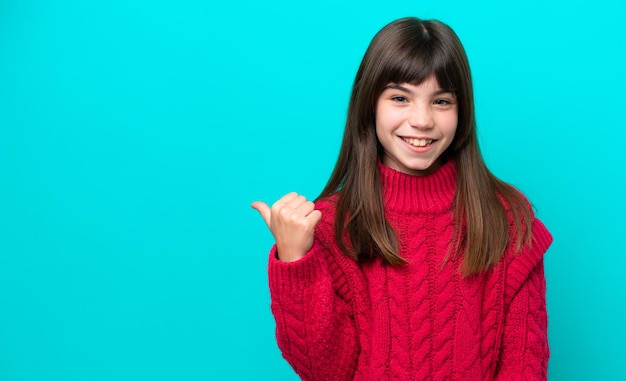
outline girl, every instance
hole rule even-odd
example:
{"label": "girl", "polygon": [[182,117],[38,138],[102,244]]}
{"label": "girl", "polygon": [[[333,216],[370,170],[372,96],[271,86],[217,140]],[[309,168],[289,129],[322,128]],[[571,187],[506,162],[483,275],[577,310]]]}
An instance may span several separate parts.
{"label": "girl", "polygon": [[286,194],[271,207],[260,201],[251,204],[263,217],[276,241],[269,258],[269,281],[278,344],[289,364],[305,380],[545,380],[549,356],[543,256],[553,239],[542,223],[534,217],[528,201],[516,190],[489,172],[479,151],[475,124],[472,86],[467,56],[456,34],[442,22],[405,18],[388,24],[374,37],[361,63],[354,82],[342,146],[334,171],[315,204],[295,193]]}

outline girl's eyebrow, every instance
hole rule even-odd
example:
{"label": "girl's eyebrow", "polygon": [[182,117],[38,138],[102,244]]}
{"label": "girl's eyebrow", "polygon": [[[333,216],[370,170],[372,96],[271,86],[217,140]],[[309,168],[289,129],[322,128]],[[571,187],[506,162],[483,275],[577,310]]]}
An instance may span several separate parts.
{"label": "girl's eyebrow", "polygon": [[[399,84],[393,83],[392,83],[388,85],[382,90],[384,91],[388,89],[392,89],[402,91],[407,93],[413,95],[413,91]],[[432,95],[450,94],[454,95],[453,91],[449,89],[439,89],[432,93]]]}
{"label": "girl's eyebrow", "polygon": [[413,94],[413,92],[409,89],[401,85],[393,83],[392,83],[384,87],[383,91],[388,89],[392,89],[402,91],[411,94]]}

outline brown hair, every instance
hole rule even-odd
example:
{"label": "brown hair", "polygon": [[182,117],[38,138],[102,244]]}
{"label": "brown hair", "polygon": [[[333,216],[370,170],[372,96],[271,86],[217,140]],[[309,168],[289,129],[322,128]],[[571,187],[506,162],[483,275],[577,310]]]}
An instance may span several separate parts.
{"label": "brown hair", "polygon": [[[434,20],[425,21],[415,18],[403,18],[390,23],[378,32],[369,45],[355,78],[352,91],[341,149],[333,173],[318,199],[338,193],[334,226],[336,240],[343,251],[357,261],[365,261],[379,255],[385,264],[399,264],[407,262],[398,255],[397,237],[385,218],[378,162],[383,151],[375,132],[375,113],[378,98],[388,83],[405,83],[418,84],[434,74],[440,87],[453,90],[458,103],[458,125],[454,139],[442,158],[454,160],[457,167],[457,186],[454,203],[454,238],[449,250],[455,255],[464,254],[461,271],[466,275],[476,274],[496,264],[509,244],[514,241],[516,252],[531,241],[532,210],[523,196],[514,188],[497,178],[488,170],[480,152],[476,130],[472,83],[467,55],[458,37],[449,26]],[[511,237],[509,213],[511,214],[514,232]]]}

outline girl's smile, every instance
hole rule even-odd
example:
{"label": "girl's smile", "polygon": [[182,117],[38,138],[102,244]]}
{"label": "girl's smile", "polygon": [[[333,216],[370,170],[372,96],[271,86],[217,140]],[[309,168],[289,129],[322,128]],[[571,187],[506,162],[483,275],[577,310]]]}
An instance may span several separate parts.
{"label": "girl's smile", "polygon": [[430,145],[435,140],[426,138],[418,138],[402,137],[403,140],[409,144],[415,147],[425,147]]}
{"label": "girl's smile", "polygon": [[435,77],[431,76],[418,85],[404,83],[398,84],[392,83],[387,86],[378,99],[376,114],[376,131],[377,137],[384,150],[383,164],[401,172],[417,175],[423,175],[435,169],[441,164],[439,159],[452,142],[456,131],[458,119],[458,110],[455,96],[450,90],[441,89]]}

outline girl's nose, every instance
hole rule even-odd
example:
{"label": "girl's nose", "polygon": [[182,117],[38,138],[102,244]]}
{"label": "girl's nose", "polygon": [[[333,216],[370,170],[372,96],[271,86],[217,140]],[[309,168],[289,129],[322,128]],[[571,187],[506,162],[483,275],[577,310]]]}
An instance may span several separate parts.
{"label": "girl's nose", "polygon": [[412,127],[420,129],[428,129],[433,127],[433,119],[430,111],[427,105],[417,105],[411,109],[409,117],[409,122]]}

